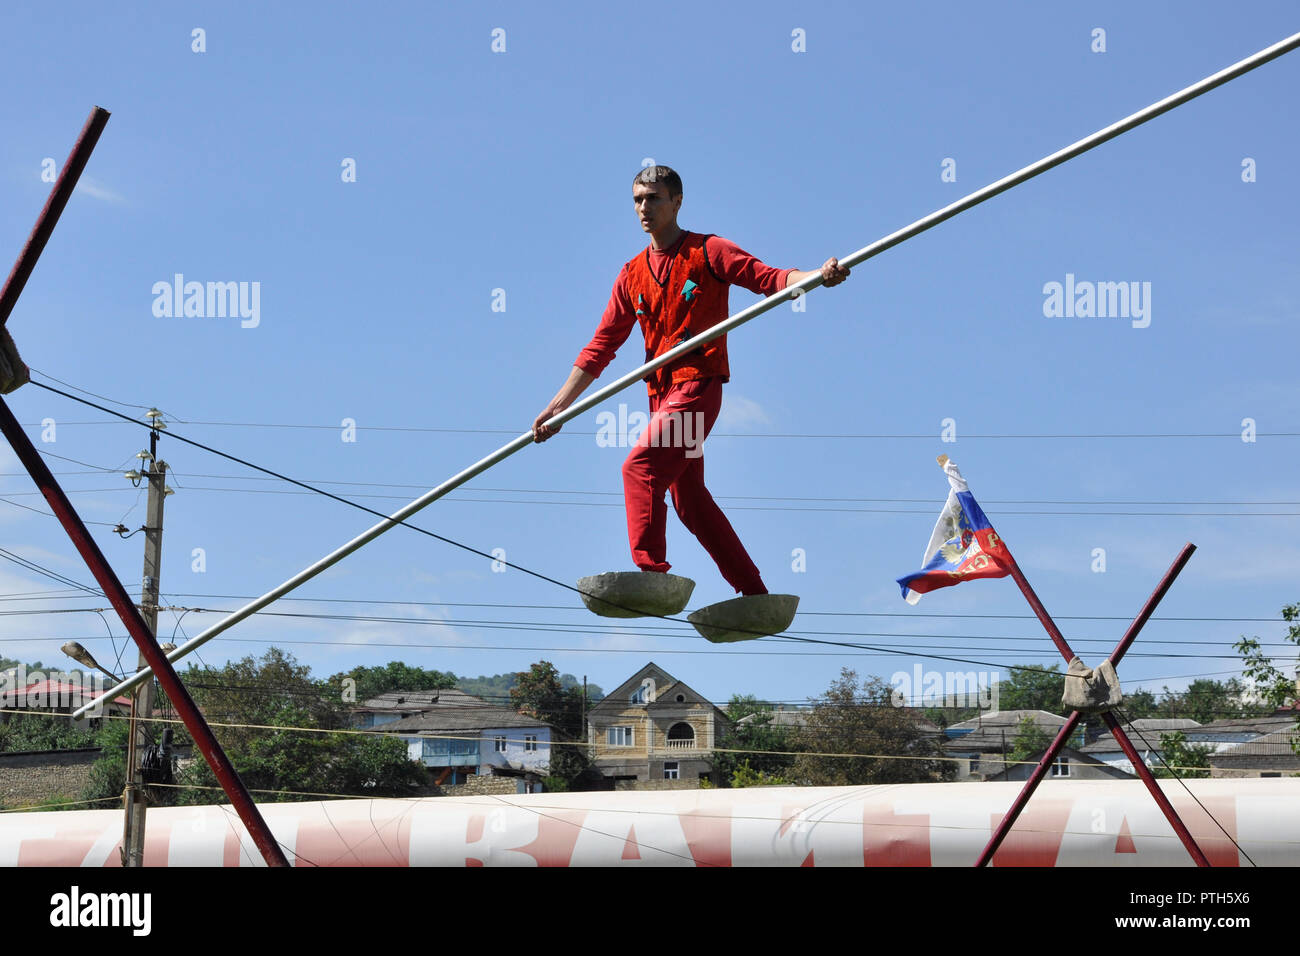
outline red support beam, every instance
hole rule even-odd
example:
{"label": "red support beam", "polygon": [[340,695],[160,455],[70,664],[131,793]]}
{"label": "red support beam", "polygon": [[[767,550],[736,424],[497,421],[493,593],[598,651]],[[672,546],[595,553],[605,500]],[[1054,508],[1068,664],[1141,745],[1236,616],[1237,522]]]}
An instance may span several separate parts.
{"label": "red support beam", "polygon": [[1003,540],[1003,544],[1009,564],[1010,574],[1067,664],[1075,655],[1027,580]]}
{"label": "red support beam", "polygon": [[[269,866],[287,867],[289,863],[236,772],[134,604],[80,518],[4,400],[0,398],[0,429],[9,441],[125,625],[166,692]],[[4,325],[35,266],[109,118],[109,112],[95,106],[89,116],[14,267],[0,293],[0,328]]]}
{"label": "red support beam", "polygon": [[289,866],[288,862],[244,785],[128,594],[66,496],[4,400],[0,398],[0,428],[42,493],[156,675],[168,697],[191,734],[269,866]]}
{"label": "red support beam", "polygon": [[110,116],[109,112],[99,107],[93,107],[55,183],[31,233],[0,293],[0,326],[6,323],[17,301],[69,199]]}
{"label": "red support beam", "polygon": [[[1041,759],[1034,771],[1001,821],[975,864],[977,868],[987,865],[1003,841],[1081,718],[1079,711],[1074,711]],[[1108,658],[1116,667],[1196,549],[1194,544],[1187,542]],[[1130,757],[1138,774],[1148,786],[1162,811],[1199,866],[1210,865],[1172,806],[1155,783],[1149,771],[1133,751]],[[1074,656],[1065,639],[1023,575],[1008,548],[1006,552],[1012,576],[1067,663]],[[1108,711],[1104,716],[1127,755],[1133,747]]]}
{"label": "red support beam", "polygon": [[1132,764],[1135,771],[1142,780],[1189,853],[1200,867],[1210,867],[1209,862],[1155,780],[1150,770],[1145,764],[1118,722],[1110,712],[1106,712],[1102,715],[1113,735]]}
{"label": "red support beam", "polygon": [[1176,578],[1187,564],[1196,549],[1195,545],[1188,541],[1163,577],[1119,642],[1108,659],[1117,667],[1120,661],[1169,589]]}
{"label": "red support beam", "polygon": [[1078,726],[1082,715],[1078,711],[1074,711],[1055,737],[1051,745],[1040,760],[1034,771],[1001,821],[997,829],[983,850],[975,868],[983,867],[989,863],[1048,770],[1054,762],[1058,754]]}

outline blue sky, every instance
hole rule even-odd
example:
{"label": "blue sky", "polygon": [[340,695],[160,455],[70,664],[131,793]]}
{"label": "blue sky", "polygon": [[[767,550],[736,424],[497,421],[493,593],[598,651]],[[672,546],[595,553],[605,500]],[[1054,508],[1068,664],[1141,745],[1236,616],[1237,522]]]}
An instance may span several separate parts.
{"label": "blue sky", "polygon": [[[1296,31],[1293,4],[1093,4],[1075,7],[749,3],[659,5],[653,15],[607,4],[159,5],[123,13],[84,3],[5,10],[0,34],[0,238],[16,256],[48,192],[42,161],[62,162],[92,103],[114,115],[8,327],[34,369],[120,402],[164,409],[175,431],[388,512],[524,431],[558,387],[597,323],[620,265],[646,245],[629,205],[631,177],[647,158],[676,167],[686,184],[681,225],[726,236],[773,266],[807,269],[853,250]],[[1238,673],[1231,642],[1255,633],[1285,654],[1279,608],[1296,600],[1298,399],[1295,383],[1297,132],[1291,116],[1300,58],[1293,53],[864,264],[843,287],[812,293],[802,314],[783,306],[734,333],[723,419],[706,447],[709,483],[774,590],[802,596],[794,633],[981,661],[980,665],[771,640],[716,649],[684,625],[595,619],[566,591],[401,528],[385,535],[271,610],[410,618],[406,623],[262,616],[242,624],[200,652],[209,665],[281,644],[320,674],[395,659],[470,676],[519,669],[540,658],[610,689],[651,659],[715,700],[744,692],[796,703],[823,691],[844,665],[867,675],[1053,662],[1054,652],[1010,580],[971,583],[905,606],[893,579],[915,568],[947,489],[934,456],[948,453],[1084,659],[1103,657],[1186,540],[1200,548],[1120,672],[1127,686],[1182,687],[1192,676]],[[169,605],[218,610],[262,593],[374,523],[371,517],[164,439],[175,494],[167,502],[162,589]],[[544,446],[530,447],[417,517],[415,524],[562,580],[629,567],[617,449],[597,446],[594,411]],[[43,451],[96,466],[49,459],[86,520],[141,526],[145,499],[120,474],[146,442],[144,430],[29,386],[6,399]],[[4,616],[3,654],[54,663],[69,636],[115,660],[103,621],[88,612]],[[154,283],[187,280],[258,283],[258,319],[155,316]],[[1045,285],[1067,279],[1149,287],[1150,319],[1045,316]],[[54,520],[0,502],[5,549],[82,582],[91,579]],[[669,560],[698,583],[693,607],[731,596],[704,552],[670,516]],[[104,606],[71,594],[33,595],[59,586],[6,561],[0,589],[10,610]],[[92,527],[127,587],[138,588],[142,542]],[[0,496],[44,508],[7,448]],[[197,633],[219,614],[164,612],[161,632]],[[603,380],[635,367],[642,348],[630,340]],[[645,394],[634,387],[603,407],[642,410]],[[733,289],[733,311],[755,298]]]}

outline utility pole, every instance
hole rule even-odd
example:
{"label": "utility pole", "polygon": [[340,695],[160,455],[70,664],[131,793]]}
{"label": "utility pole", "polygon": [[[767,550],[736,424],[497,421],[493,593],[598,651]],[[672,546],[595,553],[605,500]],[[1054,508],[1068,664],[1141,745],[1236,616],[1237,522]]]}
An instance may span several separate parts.
{"label": "utility pole", "polygon": [[[141,686],[133,697],[126,771],[125,808],[122,860],[124,867],[143,867],[147,799],[140,763],[148,741],[145,723],[152,715],[154,682],[151,678]],[[152,634],[156,637],[159,600],[164,501],[167,493],[165,482],[166,463],[156,459],[158,431],[163,427],[157,410],[151,410],[149,416],[155,425],[150,434],[149,458],[141,463],[147,467],[142,476],[148,480],[148,493],[141,605],[141,615]],[[138,667],[147,667],[148,663],[141,652]]]}

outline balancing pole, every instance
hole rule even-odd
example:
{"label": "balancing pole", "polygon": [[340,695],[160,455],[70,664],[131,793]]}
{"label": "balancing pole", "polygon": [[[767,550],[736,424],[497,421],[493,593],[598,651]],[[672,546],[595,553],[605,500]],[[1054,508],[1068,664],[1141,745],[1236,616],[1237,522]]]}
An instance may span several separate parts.
{"label": "balancing pole", "polygon": [[[1289,37],[989,185],[839,260],[842,266],[853,267],[977,205],[1299,47],[1300,32]],[[220,620],[167,655],[172,662],[180,659],[225,630],[274,602],[438,499],[533,442],[531,430],[452,477],[270,591]],[[545,425],[555,428],[573,419],[653,372],[779,305],[800,296],[822,284],[820,272],[745,309],[630,372],[548,420]],[[151,668],[144,668],[102,696],[73,713],[78,718],[111,697],[131,689],[149,677]]]}

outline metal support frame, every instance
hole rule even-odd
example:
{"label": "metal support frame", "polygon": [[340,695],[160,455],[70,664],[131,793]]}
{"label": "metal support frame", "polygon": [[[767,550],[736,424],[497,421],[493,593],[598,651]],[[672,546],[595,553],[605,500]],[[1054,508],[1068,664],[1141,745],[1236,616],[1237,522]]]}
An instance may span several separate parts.
{"label": "metal support frame", "polygon": [[[841,265],[851,268],[981,203],[1193,99],[1300,46],[1300,32],[1281,41],[974,192],[965,197],[841,259]],[[179,660],[206,642],[304,584],[355,551],[481,473],[534,442],[530,430],[450,478],[268,592],[193,637],[168,655],[170,661]],[[549,419],[545,424],[554,427],[562,425],[661,368],[782,303],[797,298],[823,283],[819,272],[747,308],[623,376]],[[129,677],[99,698],[74,713],[78,717],[109,698],[132,689],[149,676],[147,668]]]}
{"label": "metal support frame", "polygon": [[[1043,756],[986,845],[975,865],[981,867],[989,863],[1041,781],[1076,728],[1083,715],[1074,710]],[[1199,847],[1112,714],[1105,712],[1103,716],[1109,728],[1188,852],[1199,866],[1208,867],[1209,861]],[[1108,658],[1116,667],[1195,550],[1195,545],[1187,542]],[[1074,654],[1007,549],[1011,575],[1068,664]]]}
{"label": "metal support frame", "polygon": [[[288,867],[288,862],[236,772],[134,604],[77,513],[4,400],[0,398],[0,427],[121,619],[184,722],[268,865]],[[94,106],[0,295],[0,326],[6,321],[63,211],[110,115],[106,110]]]}

